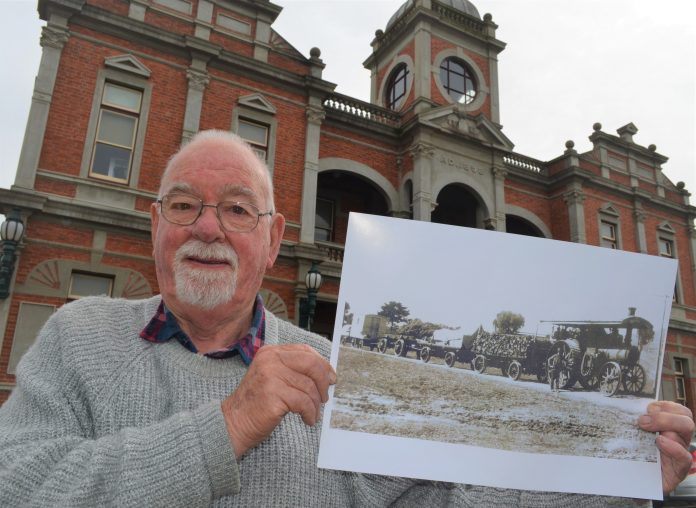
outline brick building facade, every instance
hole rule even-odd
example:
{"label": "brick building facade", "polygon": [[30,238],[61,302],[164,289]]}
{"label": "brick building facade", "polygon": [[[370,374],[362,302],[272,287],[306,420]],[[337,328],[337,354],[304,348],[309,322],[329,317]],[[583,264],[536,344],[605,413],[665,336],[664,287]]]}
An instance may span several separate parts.
{"label": "brick building facade", "polygon": [[348,211],[356,211],[524,234],[678,258],[679,270],[663,372],[662,398],[693,403],[696,373],[696,211],[683,184],[673,184],[660,170],[668,158],[633,141],[637,128],[630,122],[611,135],[596,123],[590,136],[593,149],[579,154],[570,141],[556,159],[543,162],[515,152],[500,123],[497,61],[506,44],[496,39],[496,24],[466,0],[407,0],[375,38],[365,66],[372,72],[371,101],[365,102],[335,93],[334,85],[322,79],[323,61],[315,48],[307,59],[271,26],[282,8],[263,0],[39,0],[39,12],[46,25],[41,36],[42,56],[15,182],[10,190],[0,189],[0,213],[18,209],[26,226],[8,298],[0,301],[0,404],[13,389],[16,363],[55,308],[83,295],[107,293],[115,297],[142,298],[157,293],[149,232],[149,206],[156,198],[159,178],[169,156],[198,130],[214,128],[239,132],[266,159],[273,175],[276,205],[288,221],[278,263],[265,277],[263,293],[268,307],[282,318],[297,322],[300,302],[305,295],[304,276],[313,261],[318,261],[325,281],[319,294],[315,330],[328,334],[333,325]]}

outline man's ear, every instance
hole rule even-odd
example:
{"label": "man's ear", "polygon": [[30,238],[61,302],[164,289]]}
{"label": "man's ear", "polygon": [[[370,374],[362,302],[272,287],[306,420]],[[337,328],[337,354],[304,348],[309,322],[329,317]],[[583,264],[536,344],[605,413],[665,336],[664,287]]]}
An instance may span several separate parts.
{"label": "man's ear", "polygon": [[154,256],[154,250],[156,243],[156,239],[160,215],[157,208],[158,204],[157,202],[153,202],[150,207],[151,221],[151,240],[153,248],[153,258]]}
{"label": "man's ear", "polygon": [[285,224],[285,220],[283,214],[277,213],[271,217],[270,232],[270,246],[266,269],[270,269],[274,264],[279,252],[281,242],[284,234]]}

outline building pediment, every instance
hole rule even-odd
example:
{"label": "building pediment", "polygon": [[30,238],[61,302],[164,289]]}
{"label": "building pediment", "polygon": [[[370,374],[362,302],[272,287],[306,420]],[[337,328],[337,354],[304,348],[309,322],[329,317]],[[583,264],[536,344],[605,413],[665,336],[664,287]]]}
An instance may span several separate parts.
{"label": "building pediment", "polygon": [[460,110],[459,104],[431,111],[419,117],[420,123],[432,126],[442,131],[476,140],[483,144],[508,151],[513,151],[514,145],[511,140],[504,135],[501,129],[483,114],[472,116]]}
{"label": "building pediment", "polygon": [[105,58],[105,66],[114,68],[144,77],[149,78],[151,73],[150,69],[140,62],[137,58],[130,54],[126,54],[118,56],[110,57]]}

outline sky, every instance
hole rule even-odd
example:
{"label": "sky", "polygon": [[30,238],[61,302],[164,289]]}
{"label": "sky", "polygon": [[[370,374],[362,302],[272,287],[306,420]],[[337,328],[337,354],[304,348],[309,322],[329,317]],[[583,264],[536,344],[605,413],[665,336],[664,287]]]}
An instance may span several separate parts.
{"label": "sky", "polygon": [[[573,140],[579,153],[592,149],[588,138],[596,121],[601,123],[605,132],[615,134],[618,128],[632,121],[640,131],[633,139],[644,147],[655,143],[658,152],[670,158],[662,170],[672,182],[684,181],[692,194],[691,203],[696,204],[696,99],[696,3],[692,0],[474,0],[480,14],[491,13],[498,26],[497,37],[508,45],[499,56],[499,77],[502,132],[515,144],[515,152],[542,160],[550,160],[562,154],[567,140]],[[370,44],[376,29],[382,29],[403,0],[274,0],[284,8],[273,28],[307,57],[312,46],[320,47],[325,67],[323,78],[337,85],[336,92],[369,101],[370,75],[361,64],[370,54]],[[0,80],[0,187],[8,188],[13,183],[41,52],[39,42],[41,25],[34,0],[0,0],[5,20],[0,36],[0,47],[4,48],[5,79]]]}

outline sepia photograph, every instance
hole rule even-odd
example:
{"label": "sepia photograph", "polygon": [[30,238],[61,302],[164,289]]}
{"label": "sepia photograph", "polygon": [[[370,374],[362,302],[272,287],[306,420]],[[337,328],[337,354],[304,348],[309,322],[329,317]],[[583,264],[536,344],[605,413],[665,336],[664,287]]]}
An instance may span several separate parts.
{"label": "sepia photograph", "polygon": [[332,363],[337,371],[337,382],[326,408],[319,461],[320,467],[501,487],[655,498],[661,495],[659,459],[653,435],[640,430],[635,423],[650,401],[656,399],[676,274],[675,260],[565,242],[458,227],[351,213],[333,342]]}

